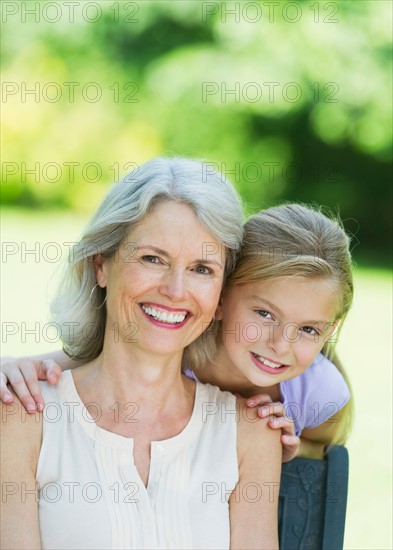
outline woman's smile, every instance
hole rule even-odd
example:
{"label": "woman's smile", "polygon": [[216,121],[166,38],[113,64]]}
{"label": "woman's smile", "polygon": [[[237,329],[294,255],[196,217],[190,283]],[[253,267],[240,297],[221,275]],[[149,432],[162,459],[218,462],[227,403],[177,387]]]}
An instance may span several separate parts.
{"label": "woman's smile", "polygon": [[[187,204],[164,201],[156,205],[145,218],[132,229],[119,249],[119,255],[115,258],[102,258],[97,261],[97,282],[107,290],[107,311],[109,328],[114,324],[126,334],[132,325],[136,330],[136,339],[132,342],[133,349],[140,348],[162,354],[179,352],[197,338],[210,323],[217,307],[223,280],[225,256],[223,259],[220,244],[202,225],[191,208]],[[131,244],[133,253],[129,253]],[[209,255],[203,252],[209,249]]]}
{"label": "woman's smile", "polygon": [[154,303],[142,303],[141,307],[147,318],[156,326],[172,329],[177,329],[185,325],[191,314],[187,311],[183,309],[172,308],[170,307]]}

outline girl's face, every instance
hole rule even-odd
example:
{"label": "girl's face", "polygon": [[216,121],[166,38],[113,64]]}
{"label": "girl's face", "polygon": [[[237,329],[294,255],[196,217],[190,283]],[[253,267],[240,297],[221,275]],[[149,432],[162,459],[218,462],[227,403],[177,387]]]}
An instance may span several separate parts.
{"label": "girl's face", "polygon": [[218,303],[223,281],[225,257],[222,253],[220,244],[201,224],[192,209],[184,204],[167,201],[158,204],[141,222],[134,227],[119,248],[118,253],[109,259],[99,256],[95,259],[97,280],[101,287],[107,287],[107,318],[108,338],[114,330],[114,337],[129,345],[154,354],[165,355],[179,353],[202,333],[211,321]]}
{"label": "girl's face", "polygon": [[261,282],[237,285],[228,288],[224,291],[221,311],[222,327],[222,340],[225,351],[234,368],[254,385],[264,387],[271,386],[299,375],[305,371],[315,358],[331,335],[337,325],[336,317],[338,304],[337,287],[332,281],[320,278],[307,278],[299,276],[274,278]]}

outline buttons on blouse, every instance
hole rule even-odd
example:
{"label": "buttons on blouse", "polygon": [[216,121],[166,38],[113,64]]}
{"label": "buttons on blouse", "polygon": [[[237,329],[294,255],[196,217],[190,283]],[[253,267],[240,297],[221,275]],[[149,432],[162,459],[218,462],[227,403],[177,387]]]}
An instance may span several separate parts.
{"label": "buttons on blouse", "polygon": [[156,452],[162,454],[164,450],[164,446],[160,444],[156,445],[155,448]]}

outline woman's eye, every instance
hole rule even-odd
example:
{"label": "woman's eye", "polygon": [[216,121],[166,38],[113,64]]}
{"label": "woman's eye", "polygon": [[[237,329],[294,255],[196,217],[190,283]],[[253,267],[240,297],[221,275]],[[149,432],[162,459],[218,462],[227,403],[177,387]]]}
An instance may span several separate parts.
{"label": "woman's eye", "polygon": [[158,264],[160,263],[160,259],[156,256],[152,255],[144,255],[146,256],[142,256],[142,258],[141,258],[144,262],[154,264]]}
{"label": "woman's eye", "polygon": [[195,270],[198,274],[207,275],[211,274],[212,272],[212,270],[206,266],[200,265],[195,268]]}
{"label": "woman's eye", "polygon": [[272,314],[265,310],[257,310],[257,312],[261,317],[269,319],[273,319],[273,318]]}

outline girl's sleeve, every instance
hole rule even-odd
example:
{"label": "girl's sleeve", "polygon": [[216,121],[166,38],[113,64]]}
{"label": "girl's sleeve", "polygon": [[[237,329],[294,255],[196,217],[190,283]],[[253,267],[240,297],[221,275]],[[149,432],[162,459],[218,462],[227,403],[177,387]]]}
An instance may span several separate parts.
{"label": "girl's sleeve", "polygon": [[294,419],[296,435],[300,436],[303,429],[317,427],[339,411],[350,400],[350,391],[342,375],[334,364],[320,353],[307,370],[299,376],[282,383],[280,387],[283,402],[286,408],[287,415]]}
{"label": "girl's sleeve", "polygon": [[191,380],[198,381],[197,377],[191,369],[187,367],[187,368],[184,369],[184,375],[191,379]]}

